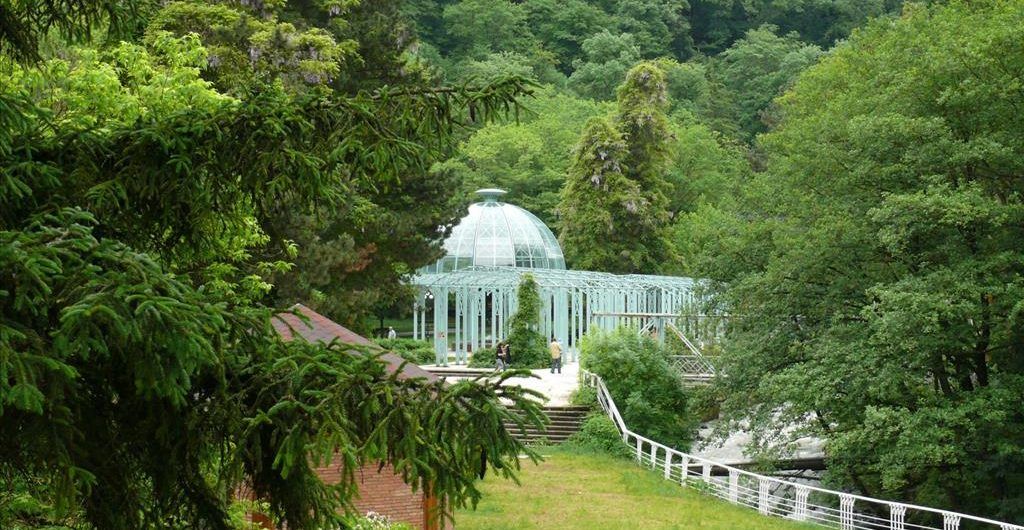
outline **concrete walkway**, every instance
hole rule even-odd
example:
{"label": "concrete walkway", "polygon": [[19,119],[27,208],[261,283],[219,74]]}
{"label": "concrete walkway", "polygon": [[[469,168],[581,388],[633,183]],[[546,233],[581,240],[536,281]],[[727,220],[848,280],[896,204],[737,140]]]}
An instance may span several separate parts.
{"label": "concrete walkway", "polygon": [[570,397],[579,385],[578,375],[579,371],[579,362],[563,365],[561,373],[551,374],[549,369],[539,369],[530,371],[538,378],[532,378],[510,379],[510,383],[514,381],[521,387],[535,390],[545,395],[548,399],[546,406],[565,406],[570,404]]}
{"label": "concrete walkway", "polygon": [[[571,395],[579,385],[579,362],[564,364],[560,373],[552,374],[549,369],[535,369],[530,372],[536,377],[529,377],[513,378],[507,381],[505,385],[516,385],[539,392],[547,397],[546,406],[565,406],[570,404]],[[450,380],[454,380],[496,373],[488,369],[476,369],[459,366],[451,366],[442,368],[431,365],[424,365],[423,367],[435,374]],[[451,370],[450,376],[444,373]],[[473,375],[465,374],[472,371]]]}

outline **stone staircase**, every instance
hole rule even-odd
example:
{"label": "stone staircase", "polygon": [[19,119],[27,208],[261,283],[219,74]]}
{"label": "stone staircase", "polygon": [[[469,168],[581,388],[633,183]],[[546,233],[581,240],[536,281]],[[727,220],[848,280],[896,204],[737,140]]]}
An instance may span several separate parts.
{"label": "stone staircase", "polygon": [[420,367],[441,378],[474,378],[483,375],[487,376],[500,374],[494,368],[470,368],[465,366],[455,365],[451,365],[447,367],[431,365]]}
{"label": "stone staircase", "polygon": [[528,425],[524,431],[514,424],[506,423],[506,427],[518,439],[526,443],[534,443],[544,441],[555,444],[562,443],[579,430],[584,419],[590,411],[589,407],[571,406],[553,406],[544,408],[544,412],[548,415],[550,422],[544,430],[538,430]]}

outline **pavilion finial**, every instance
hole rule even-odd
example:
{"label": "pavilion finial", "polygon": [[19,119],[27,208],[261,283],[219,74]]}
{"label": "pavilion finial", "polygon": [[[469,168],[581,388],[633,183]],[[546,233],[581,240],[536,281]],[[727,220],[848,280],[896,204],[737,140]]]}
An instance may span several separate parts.
{"label": "pavilion finial", "polygon": [[481,196],[484,200],[484,202],[498,202],[499,198],[507,193],[505,190],[494,188],[487,188],[483,189],[480,189],[475,192],[476,194]]}

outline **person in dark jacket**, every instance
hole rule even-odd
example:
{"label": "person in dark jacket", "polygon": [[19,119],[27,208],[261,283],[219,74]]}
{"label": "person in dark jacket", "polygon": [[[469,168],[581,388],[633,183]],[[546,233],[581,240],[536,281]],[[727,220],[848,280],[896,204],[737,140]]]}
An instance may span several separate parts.
{"label": "person in dark jacket", "polygon": [[510,351],[508,343],[503,341],[499,343],[497,347],[496,358],[497,370],[504,371],[510,367],[511,360]]}

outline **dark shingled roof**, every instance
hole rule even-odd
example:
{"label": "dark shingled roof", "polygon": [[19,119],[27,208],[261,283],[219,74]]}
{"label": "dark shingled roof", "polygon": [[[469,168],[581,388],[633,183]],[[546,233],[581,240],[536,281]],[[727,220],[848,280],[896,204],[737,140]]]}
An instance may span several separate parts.
{"label": "dark shingled roof", "polygon": [[[382,350],[379,346],[368,339],[359,335],[301,304],[297,304],[291,308],[306,317],[309,322],[304,322],[300,317],[292,313],[279,313],[273,317],[272,324],[276,331],[286,340],[294,340],[296,335],[308,342],[317,342],[328,343],[335,339],[348,344],[366,345],[375,350]],[[411,363],[406,363],[399,376],[405,378],[421,377],[431,381],[436,381],[438,377]],[[386,362],[388,371],[392,373],[396,372],[405,360],[393,353],[387,352],[382,355],[381,359]]]}

